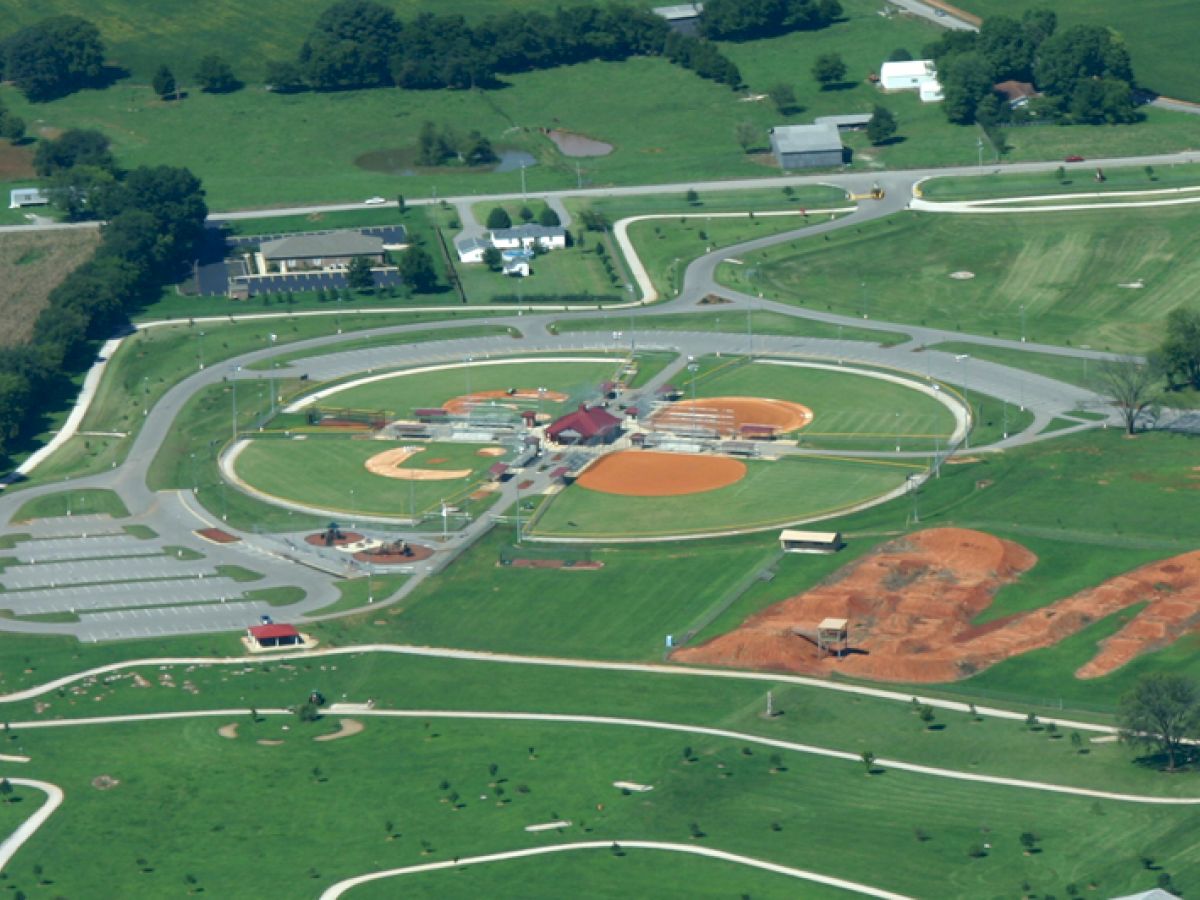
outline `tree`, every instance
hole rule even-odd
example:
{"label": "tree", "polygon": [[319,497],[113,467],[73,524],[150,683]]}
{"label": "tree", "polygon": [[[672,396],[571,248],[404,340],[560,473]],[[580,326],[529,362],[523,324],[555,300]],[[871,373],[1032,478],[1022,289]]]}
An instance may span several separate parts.
{"label": "tree", "polygon": [[698,193],[693,189],[689,189],[685,195],[685,199],[688,204],[693,206],[700,205],[701,201]]}
{"label": "tree", "polygon": [[557,227],[561,226],[561,221],[559,216],[555,210],[549,206],[544,206],[538,214],[538,220],[539,224],[545,227]]}
{"label": "tree", "polygon": [[489,213],[486,220],[486,227],[490,230],[512,228],[512,223],[511,218],[507,211],[502,207],[496,206]]}
{"label": "tree", "polygon": [[1130,691],[1121,697],[1118,710],[1122,740],[1155,748],[1167,754],[1168,770],[1174,770],[1185,740],[1194,734],[1200,725],[1200,693],[1195,682],[1183,676],[1162,672],[1144,675]]}
{"label": "tree", "polygon": [[39,175],[48,176],[58,171],[80,166],[92,167],[110,172],[116,171],[115,161],[109,149],[111,141],[99,131],[87,129],[69,129],[54,139],[39,141],[34,156],[34,167]]}
{"label": "tree", "polygon": [[351,261],[348,267],[346,276],[347,284],[352,290],[363,291],[369,291],[374,289],[375,283],[370,263],[365,256],[355,256]]}
{"label": "tree", "polygon": [[1141,416],[1153,407],[1159,399],[1158,378],[1152,367],[1133,357],[1119,357],[1103,360],[1097,365],[1099,386],[1107,393],[1112,403],[1117,406],[1127,434],[1135,434]]}
{"label": "tree", "polygon": [[812,67],[813,78],[821,85],[821,90],[828,90],[843,82],[847,72],[847,66],[838,53],[828,53],[818,56]]}
{"label": "tree", "polygon": [[503,260],[501,252],[496,247],[488,247],[483,254],[482,261],[491,272],[499,271],[502,267]]}
{"label": "tree", "polygon": [[518,217],[525,223],[530,223],[534,217],[533,211],[526,205],[522,205],[518,212]]}
{"label": "tree", "polygon": [[152,80],[152,86],[155,92],[161,99],[165,99],[170,96],[177,97],[177,87],[175,77],[169,68],[164,64],[159,67],[155,73]]}
{"label": "tree", "polygon": [[1040,839],[1035,833],[1028,831],[1021,833],[1019,840],[1024,849],[1025,855],[1030,855],[1037,851],[1037,845]]}
{"label": "tree", "polygon": [[103,73],[104,48],[99,31],[91,22],[75,16],[63,15],[44,19],[13,34],[5,43],[5,77],[14,82],[30,101],[43,102],[63,96],[97,81]]}
{"label": "tree", "polygon": [[795,111],[797,102],[795,92],[791,85],[784,83],[777,83],[768,89],[767,93],[769,98],[775,106],[777,111],[783,116]]}
{"label": "tree", "polygon": [[871,118],[868,122],[866,130],[868,140],[874,145],[880,145],[891,139],[897,131],[897,125],[895,117],[888,108],[876,105]]}
{"label": "tree", "polygon": [[1157,363],[1167,380],[1168,388],[1173,389],[1180,385],[1188,385],[1200,391],[1200,309],[1189,309],[1179,306],[1168,314],[1166,322],[1167,335],[1157,354]]}
{"label": "tree", "polygon": [[398,268],[401,279],[417,293],[427,293],[433,291],[437,283],[437,274],[431,257],[424,249],[418,246],[410,246],[402,255]]}
{"label": "tree", "polygon": [[297,711],[298,718],[303,722],[313,722],[319,720],[321,716],[318,705],[310,699],[300,705]]}
{"label": "tree", "polygon": [[935,713],[932,707],[926,704],[920,706],[919,717],[924,724],[927,730],[931,728],[935,719]]}
{"label": "tree", "polygon": [[229,63],[216,54],[208,54],[199,61],[195,76],[197,81],[200,85],[202,91],[209,93],[229,93],[237,90],[242,87],[242,82],[235,76]]}
{"label": "tree", "polygon": [[[611,223],[606,213],[594,209],[590,207],[586,207],[580,211],[579,216],[580,221],[585,229],[589,231],[602,232],[609,230]],[[695,191],[688,192],[694,195]]]}
{"label": "tree", "polygon": [[909,61],[913,59],[913,57],[910,51],[903,47],[899,47],[890,52],[888,57],[888,61]]}
{"label": "tree", "polygon": [[387,85],[393,82],[391,63],[397,52],[403,28],[391,10],[369,0],[341,0],[326,9],[318,19],[300,51],[299,62],[307,81],[318,89],[330,90]]}
{"label": "tree", "polygon": [[754,148],[758,141],[759,137],[759,130],[752,122],[743,120],[736,125],[735,130],[735,136],[744,153],[748,153]]}
{"label": "tree", "polygon": [[943,109],[949,121],[959,124],[970,124],[975,121],[977,108],[982,100],[993,92],[994,77],[991,65],[983,54],[974,51],[961,53],[950,58],[944,67],[939,67],[944,93]]}
{"label": "tree", "polygon": [[876,755],[871,750],[865,750],[860,753],[860,758],[864,766],[866,774],[869,775],[873,772],[876,760]]}
{"label": "tree", "polygon": [[407,210],[407,205],[405,197],[402,193],[397,196],[397,206],[398,212],[403,216]]}
{"label": "tree", "polygon": [[280,93],[292,93],[303,90],[306,85],[303,69],[298,63],[290,60],[268,60],[265,64],[265,83],[268,90]]}
{"label": "tree", "polygon": [[2,797],[5,804],[10,803],[13,797],[14,789],[11,783],[7,778],[0,779],[0,797]]}
{"label": "tree", "polygon": [[498,158],[489,139],[482,135],[479,131],[473,130],[469,134],[461,146],[460,153],[467,165],[478,166],[495,162]]}

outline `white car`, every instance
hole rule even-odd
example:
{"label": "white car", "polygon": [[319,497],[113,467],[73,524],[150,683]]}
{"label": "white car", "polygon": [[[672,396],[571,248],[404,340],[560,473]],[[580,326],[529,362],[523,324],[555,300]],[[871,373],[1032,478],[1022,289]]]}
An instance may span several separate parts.
{"label": "white car", "polygon": [[387,202],[385,198],[381,196],[374,196],[363,201],[365,205],[381,205]]}

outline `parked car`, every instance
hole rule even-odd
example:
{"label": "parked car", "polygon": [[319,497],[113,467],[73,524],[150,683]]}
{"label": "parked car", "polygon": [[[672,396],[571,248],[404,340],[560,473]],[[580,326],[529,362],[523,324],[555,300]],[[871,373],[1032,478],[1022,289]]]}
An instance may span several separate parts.
{"label": "parked car", "polygon": [[1080,155],[1073,154],[1065,157],[1065,162],[1075,163],[1082,162],[1086,159]]}
{"label": "parked car", "polygon": [[387,202],[385,198],[381,196],[374,196],[363,201],[365,205],[381,205]]}

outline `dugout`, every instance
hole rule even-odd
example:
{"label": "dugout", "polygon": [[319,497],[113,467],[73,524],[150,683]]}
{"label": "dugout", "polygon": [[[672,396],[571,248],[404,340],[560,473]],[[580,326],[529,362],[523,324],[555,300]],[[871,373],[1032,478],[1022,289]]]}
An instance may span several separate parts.
{"label": "dugout", "polygon": [[804,531],[792,529],[784,529],[779,536],[781,551],[793,553],[822,553],[829,554],[834,553],[841,549],[844,545],[840,532],[826,532]]}

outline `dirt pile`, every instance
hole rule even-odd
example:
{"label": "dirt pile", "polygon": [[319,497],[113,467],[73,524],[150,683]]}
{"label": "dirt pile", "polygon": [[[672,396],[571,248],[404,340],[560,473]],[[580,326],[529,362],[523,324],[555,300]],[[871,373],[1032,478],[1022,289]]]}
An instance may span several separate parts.
{"label": "dirt pile", "polygon": [[[971,621],[989,606],[996,591],[1032,567],[1037,558],[1022,546],[976,531],[950,528],[924,531],[887,544],[835,573],[825,584],[781,602],[752,617],[736,630],[698,646],[678,649],[671,657],[677,661],[824,674],[837,671],[858,677],[888,681],[937,682],[961,679],[1013,656],[1054,645],[1096,621],[1142,602],[1149,601],[1122,629],[1102,643],[1096,656],[1075,673],[1083,679],[1105,675],[1142,653],[1155,650],[1200,627],[1200,550],[1150,564],[1042,608],[974,626]],[[842,658],[820,656],[815,644],[816,624],[826,617],[849,619],[849,653]]]}

